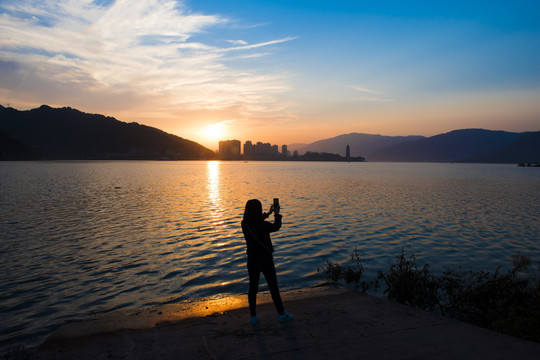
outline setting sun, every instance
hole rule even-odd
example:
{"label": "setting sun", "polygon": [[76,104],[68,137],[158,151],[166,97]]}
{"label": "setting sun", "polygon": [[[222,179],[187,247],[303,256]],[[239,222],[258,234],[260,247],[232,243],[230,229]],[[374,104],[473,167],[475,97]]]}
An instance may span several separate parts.
{"label": "setting sun", "polygon": [[215,140],[223,137],[225,133],[224,127],[222,123],[216,123],[218,124],[213,124],[209,125],[205,128],[203,132],[204,134],[207,138]]}

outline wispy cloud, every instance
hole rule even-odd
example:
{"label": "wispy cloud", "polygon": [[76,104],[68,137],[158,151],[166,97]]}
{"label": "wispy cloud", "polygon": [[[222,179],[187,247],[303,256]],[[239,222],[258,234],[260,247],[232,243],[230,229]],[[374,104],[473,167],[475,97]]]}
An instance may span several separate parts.
{"label": "wispy cloud", "polygon": [[258,48],[290,41],[296,39],[296,37],[294,37],[290,36],[282,39],[280,39],[264,42],[253,44],[250,45],[246,43],[241,46],[233,47],[222,49],[219,50],[223,51],[244,50],[246,50]]}
{"label": "wispy cloud", "polygon": [[232,45],[239,46],[243,46],[249,44],[246,41],[242,40],[228,40],[226,41],[232,44]]}
{"label": "wispy cloud", "polygon": [[[90,103],[103,102],[103,107],[111,109],[146,103],[165,108],[173,106],[191,109],[237,107],[244,113],[256,112],[276,106],[276,95],[289,90],[281,74],[258,70],[246,70],[234,68],[229,63],[236,58],[248,59],[271,54],[270,47],[295,39],[291,37],[267,40],[251,44],[243,40],[229,40],[227,46],[219,47],[194,39],[200,34],[206,35],[217,27],[228,27],[232,20],[221,16],[200,14],[189,11],[182,2],[157,0],[126,0],[106,1],[84,0],[20,0],[12,2],[0,2],[0,66],[8,65],[17,72],[9,76],[9,81],[4,81],[7,71],[0,71],[0,99],[16,98],[20,101],[62,103],[70,104],[83,98]],[[266,48],[263,53],[257,51]]]}
{"label": "wispy cloud", "polygon": [[372,102],[393,102],[396,100],[391,98],[373,97],[365,97],[363,98],[359,98],[357,99],[361,101]]}
{"label": "wispy cloud", "polygon": [[365,88],[366,87],[355,85],[349,87],[360,92],[368,93],[373,94],[381,94],[381,92]]}
{"label": "wispy cloud", "polygon": [[359,92],[360,92],[373,95],[375,96],[362,97],[358,98],[357,99],[361,101],[372,102],[391,102],[395,101],[393,98],[385,97],[383,92],[370,89],[367,88],[362,86],[357,85],[354,85],[349,87]]}

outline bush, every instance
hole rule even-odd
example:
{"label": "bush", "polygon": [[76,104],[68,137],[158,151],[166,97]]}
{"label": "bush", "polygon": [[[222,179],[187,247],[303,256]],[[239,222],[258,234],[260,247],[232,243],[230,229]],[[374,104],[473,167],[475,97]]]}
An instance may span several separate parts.
{"label": "bush", "polygon": [[540,342],[540,281],[538,275],[539,265],[537,269],[532,269],[530,258],[519,255],[513,256],[513,268],[504,274],[499,267],[492,273],[485,271],[464,271],[460,268],[444,271],[441,276],[434,275],[428,263],[418,268],[414,254],[407,258],[403,249],[386,271],[378,271],[376,279],[369,281],[362,280],[364,269],[356,248],[347,263],[341,264],[327,261],[324,270],[330,280],[354,285],[356,289],[360,289],[364,292],[371,288],[378,289],[382,283],[384,296],[391,300],[421,309],[435,312],[514,336]]}
{"label": "bush", "polygon": [[[442,290],[440,312],[446,315],[497,331],[524,338],[540,341],[540,283],[537,276],[533,276],[530,272],[531,263],[529,258],[515,254],[513,268],[505,273],[501,273],[500,266],[492,273],[484,271],[475,272],[458,270],[446,270],[438,280]],[[525,276],[518,276],[523,271],[527,272]]]}
{"label": "bush", "polygon": [[[364,269],[359,256],[357,249],[355,249],[347,263],[343,264],[327,261],[323,269],[327,276],[327,278],[335,282],[340,282],[345,281],[345,283],[354,285],[355,289],[359,289],[363,292],[366,292],[372,285],[372,283],[361,280],[364,273]],[[316,270],[320,272],[320,269]]]}
{"label": "bush", "polygon": [[395,259],[395,263],[390,266],[386,272],[378,271],[377,282],[383,281],[386,287],[383,292],[388,299],[404,304],[428,310],[436,310],[439,304],[438,291],[439,285],[428,264],[425,264],[420,270],[416,264],[416,260],[413,253],[407,260],[402,246],[400,254]]}

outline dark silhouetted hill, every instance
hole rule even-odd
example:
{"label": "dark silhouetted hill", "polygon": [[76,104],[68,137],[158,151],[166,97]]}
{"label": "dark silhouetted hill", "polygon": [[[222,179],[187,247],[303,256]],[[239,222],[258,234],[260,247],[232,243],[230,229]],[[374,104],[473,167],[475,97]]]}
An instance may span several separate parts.
{"label": "dark silhouetted hill", "polygon": [[527,133],[508,144],[498,149],[487,153],[476,155],[466,159],[473,162],[490,162],[513,163],[540,163],[540,131],[537,132]]}
{"label": "dark silhouetted hill", "polygon": [[532,134],[529,132],[517,133],[479,129],[457,130],[427,138],[391,146],[374,153],[368,160],[375,161],[435,162],[515,162],[524,161],[538,151],[540,143],[521,138]]}
{"label": "dark silhouetted hill", "polygon": [[351,152],[351,156],[361,156],[369,159],[372,154],[384,148],[394,145],[425,138],[422,136],[386,136],[357,133],[350,133],[327,139],[317,141],[308,145],[302,147],[298,150],[300,154],[310,151],[311,152],[320,152],[335,153],[344,156],[346,155],[346,146],[349,145]]}
{"label": "dark silhouetted hill", "polygon": [[192,159],[210,159],[215,157],[214,152],[195,142],[167,133],[155,128],[135,123],[127,123],[119,121],[114,118],[96,114],[88,114],[68,107],[64,108],[54,108],[44,105],[38,108],[26,111],[21,111],[11,108],[0,107],[0,159],[7,160],[54,159],[177,159],[185,160]]}

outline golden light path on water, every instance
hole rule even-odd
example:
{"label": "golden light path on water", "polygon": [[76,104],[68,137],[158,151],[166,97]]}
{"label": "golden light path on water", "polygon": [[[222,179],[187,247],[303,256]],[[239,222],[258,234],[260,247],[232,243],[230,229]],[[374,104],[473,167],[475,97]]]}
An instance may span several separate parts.
{"label": "golden light path on water", "polygon": [[[207,165],[208,177],[207,183],[208,191],[208,196],[213,210],[212,213],[212,223],[219,226],[223,221],[223,203],[220,192],[220,175],[219,171],[220,167],[220,161],[208,161]],[[218,249],[229,244],[226,242],[217,242],[215,245],[217,249]],[[231,282],[227,281],[223,281],[219,283],[222,286],[228,285]],[[218,229],[213,231],[218,232]],[[218,299],[214,301],[220,301]]]}
{"label": "golden light path on water", "polygon": [[[220,225],[222,221],[223,211],[223,205],[221,196],[220,191],[220,176],[219,169],[220,163],[217,161],[209,161],[207,166],[208,174],[207,182],[208,192],[208,196],[210,201],[212,212],[212,224],[215,226]],[[220,243],[216,246],[223,246],[223,243]]]}

